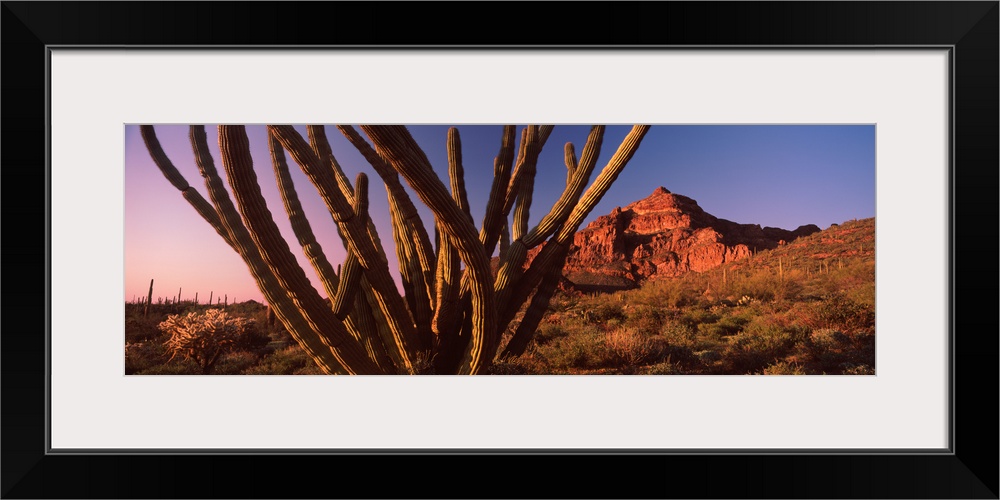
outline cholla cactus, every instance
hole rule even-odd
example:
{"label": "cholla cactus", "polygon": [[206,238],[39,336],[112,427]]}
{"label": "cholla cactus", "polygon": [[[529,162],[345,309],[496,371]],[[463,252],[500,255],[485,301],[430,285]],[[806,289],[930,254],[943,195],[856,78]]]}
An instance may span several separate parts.
{"label": "cholla cactus", "polygon": [[[209,151],[204,127],[191,126],[190,138],[195,160],[204,179],[211,203],[189,185],[164,152],[151,125],[141,126],[142,137],[158,168],[192,206],[243,259],[278,320],[324,372],[332,374],[424,373],[421,360],[430,360],[437,374],[485,374],[494,360],[522,353],[531,339],[558,283],[574,233],[630,160],[650,126],[635,125],[593,182],[586,187],[598,162],[605,126],[593,126],[578,159],[572,143],[563,147],[568,179],[559,200],[534,228],[528,226],[536,164],[553,126],[529,126],[522,128],[520,143],[515,147],[516,126],[504,126],[493,168],[494,178],[481,227],[477,229],[471,216],[464,183],[460,136],[454,127],[447,134],[449,182],[442,182],[405,126],[360,126],[367,139],[351,126],[336,127],[375,169],[388,194],[403,294],[396,288],[380,238],[368,214],[368,178],[361,173],[353,186],[334,156],[323,126],[307,126],[308,139],[289,125],[267,125],[272,164],[293,231],[330,301],[325,301],[306,276],[275,223],[261,193],[250,152],[248,137],[243,126],[219,125],[218,142],[231,197]],[[324,200],[348,252],[342,267],[330,264],[303,212],[289,170],[286,152],[306,175]],[[434,214],[434,246],[403,181]],[[500,339],[525,303],[529,306],[506,346]],[[495,277],[489,261],[500,241],[500,269]],[[540,248],[529,265],[527,257],[533,248]]]}
{"label": "cholla cactus", "polygon": [[217,360],[222,354],[242,345],[253,332],[254,322],[245,318],[232,316],[218,309],[209,309],[202,313],[192,312],[185,315],[171,315],[158,325],[160,330],[172,336],[164,344],[172,354],[168,362],[179,355],[193,360],[199,364],[204,374],[211,373]]}

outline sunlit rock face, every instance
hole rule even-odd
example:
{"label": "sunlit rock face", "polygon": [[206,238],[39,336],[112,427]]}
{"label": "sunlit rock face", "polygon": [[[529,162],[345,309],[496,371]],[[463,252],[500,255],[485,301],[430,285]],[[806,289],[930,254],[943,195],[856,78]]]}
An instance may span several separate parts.
{"label": "sunlit rock face", "polygon": [[816,225],[801,226],[793,231],[750,224],[739,224],[707,214],[692,198],[672,193],[663,187],[658,187],[650,196],[598,218],[576,234],[564,271],[566,278],[580,289],[605,290],[632,288],[646,280],[678,276],[689,271],[702,272],[729,262],[750,257],[754,251],[771,249],[800,237],[820,231]]}

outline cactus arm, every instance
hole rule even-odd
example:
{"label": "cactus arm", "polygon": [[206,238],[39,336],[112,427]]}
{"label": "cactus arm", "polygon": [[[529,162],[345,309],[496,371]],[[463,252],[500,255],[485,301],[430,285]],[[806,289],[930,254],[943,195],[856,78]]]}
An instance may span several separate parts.
{"label": "cactus arm", "polygon": [[383,180],[389,197],[395,204],[398,215],[405,224],[399,225],[400,237],[406,236],[412,240],[416,257],[419,261],[422,272],[421,285],[426,289],[426,293],[433,301],[436,260],[429,236],[413,202],[400,181],[398,173],[388,164],[354,128],[348,125],[342,125],[337,128],[372,166]]}
{"label": "cactus arm", "polygon": [[495,343],[495,309],[489,260],[483,248],[473,224],[454,201],[413,138],[405,128],[400,126],[362,126],[362,130],[369,136],[378,151],[405,179],[422,200],[434,213],[442,229],[454,243],[462,260],[466,263],[470,271],[472,302],[472,335],[467,363],[463,363],[462,372],[473,374],[481,373],[492,361],[493,353],[487,353],[487,349]]}
{"label": "cactus arm", "polygon": [[438,251],[437,273],[436,280],[436,307],[432,320],[432,331],[443,341],[453,330],[458,311],[457,306],[460,289],[460,281],[461,275],[459,267],[459,256],[457,250],[449,243],[447,234],[441,236]]}
{"label": "cactus arm", "polygon": [[[501,353],[497,358],[502,359],[523,354],[534,335],[546,311],[561,278],[563,266],[559,265],[553,265],[547,269],[533,296],[529,305],[515,332]],[[565,256],[561,261],[565,262]]]}
{"label": "cactus arm", "polygon": [[[204,127],[192,126],[190,130],[190,137],[196,160],[226,234],[225,239],[231,244],[247,265],[259,288],[268,302],[274,306],[276,314],[296,340],[324,372],[329,374],[346,373],[345,369],[336,358],[324,339],[311,330],[300,313],[295,309],[287,295],[280,287],[271,271],[267,268],[241,220],[215,168],[205,140]],[[142,126],[141,130],[150,152],[162,151],[155,137],[155,132],[152,126]],[[154,159],[167,157],[154,154]]]}
{"label": "cactus arm", "polygon": [[538,127],[538,148],[541,149],[546,143],[549,137],[554,129],[554,125],[543,125]]}
{"label": "cactus arm", "polygon": [[517,158],[504,197],[504,202],[502,212],[505,217],[509,215],[513,207],[519,193],[521,177],[525,174],[526,164],[530,143],[536,135],[534,126],[529,126],[522,129],[519,144]]}
{"label": "cactus arm", "polygon": [[[457,306],[459,297],[461,272],[458,252],[449,241],[446,234],[440,240],[436,273],[436,299],[437,307],[434,313],[432,324],[433,332],[444,341],[451,341],[448,334],[455,331],[454,326],[459,312]],[[462,161],[460,135],[456,127],[449,128],[447,139],[448,151],[449,175],[452,197],[461,209],[472,219],[464,182],[464,172]]]}
{"label": "cactus arm", "polygon": [[521,306],[527,300],[531,293],[540,283],[548,270],[552,267],[558,267],[561,272],[564,255],[568,253],[569,245],[559,242],[553,236],[542,248],[532,261],[528,269],[521,272],[519,278],[496,294],[503,297],[503,301],[498,300],[498,328],[505,329]]}
{"label": "cactus arm", "polygon": [[563,224],[579,200],[584,188],[589,180],[597,161],[600,152],[605,126],[594,126],[591,130],[584,148],[581,161],[577,164],[571,143],[567,143],[565,151],[565,160],[569,171],[573,172],[572,179],[567,185],[559,199],[550,211],[524,238],[525,245],[530,249],[536,246],[553,234],[558,226]]}
{"label": "cactus arm", "polygon": [[[354,304],[359,289],[362,270],[359,260],[352,250],[348,250],[347,256],[343,267],[344,271],[339,287],[332,301],[332,308],[336,316],[341,320],[346,319],[350,310],[350,306]],[[367,176],[363,173],[359,173],[357,177],[354,192],[354,209],[356,216],[363,220],[368,218],[368,187]]]}
{"label": "cactus arm", "polygon": [[380,373],[378,366],[368,356],[364,347],[351,336],[312,286],[290,250],[286,241],[282,238],[263,197],[254,171],[247,138],[244,127],[221,125],[219,129],[219,142],[223,162],[231,188],[248,230],[279,283],[287,292],[292,301],[315,332],[328,338],[336,356],[350,373],[375,374]]}
{"label": "cactus arm", "polygon": [[171,184],[182,192],[182,196],[192,205],[202,218],[206,220],[231,248],[235,249],[235,244],[223,224],[220,215],[212,205],[208,203],[200,193],[189,185],[164,152],[155,134],[153,126],[142,126],[140,129],[143,140],[154,162]]}
{"label": "cactus arm", "polygon": [[310,125],[306,127],[310,145],[324,166],[329,166],[333,171],[337,184],[344,196],[349,202],[353,203],[354,191],[350,184],[348,179],[341,166],[334,156],[325,132],[325,127],[321,125]]}
{"label": "cactus arm", "polygon": [[561,268],[564,257],[559,257],[560,253],[567,252],[573,236],[584,219],[604,195],[632,157],[649,128],[649,125],[636,125],[623,140],[618,149],[572,211],[566,221],[535,258],[519,280],[511,280],[503,284],[504,288],[497,292],[498,299],[499,319],[498,328],[504,329],[510,321],[520,304],[524,302],[533,289],[539,284],[544,274],[544,270],[551,266],[557,266]]}
{"label": "cactus arm", "polygon": [[[566,186],[562,195],[553,208],[529,234],[523,235],[527,225],[527,214],[518,219],[518,212],[515,212],[515,240],[510,246],[508,251],[503,253],[500,268],[495,286],[496,300],[501,310],[511,304],[511,293],[523,275],[523,269],[528,250],[534,247],[554,232],[557,226],[563,223],[578,200],[581,192],[589,178],[598,157],[604,131],[604,126],[596,126],[591,129],[584,151],[583,159],[578,168],[574,168],[576,175],[573,183]],[[522,191],[518,198],[518,210],[526,191],[530,204],[531,181],[535,171],[531,166],[537,159],[538,151],[534,146],[535,133],[529,128],[527,145],[524,151],[524,173],[521,182],[528,184],[527,192],[522,185]],[[571,144],[566,150],[572,151]],[[518,232],[523,236],[519,237]]]}
{"label": "cactus arm", "polygon": [[406,222],[401,213],[397,198],[389,197],[390,210],[401,278],[407,304],[414,320],[420,344],[422,349],[429,349],[432,343],[433,335],[431,326],[433,313],[432,298],[433,288],[429,288],[426,273],[427,268],[417,254],[416,243],[412,233],[415,229]]}
{"label": "cactus arm", "polygon": [[[381,313],[377,308],[377,301],[369,283],[362,273],[359,287],[362,292],[356,299],[354,308],[348,318],[348,322],[354,322],[356,332],[364,332],[362,340],[371,358],[387,373],[398,373],[398,368],[406,365],[401,359],[394,360],[389,354],[386,345],[393,345],[394,339],[386,321],[381,317]],[[374,309],[371,304],[375,304]]]}
{"label": "cactus arm", "polygon": [[516,205],[514,211],[514,221],[511,232],[512,240],[520,240],[527,231],[528,222],[534,186],[534,180],[536,172],[536,166],[533,164],[525,168],[519,180],[518,192]]}
{"label": "cactus arm", "polygon": [[511,244],[511,237],[510,232],[509,225],[505,219],[501,227],[499,247],[499,251],[500,255],[504,255],[508,250]]}
{"label": "cactus arm", "polygon": [[449,167],[449,178],[452,196],[457,205],[467,214],[471,224],[472,220],[470,205],[468,201],[464,180],[464,168],[462,162],[462,151],[460,133],[456,127],[450,127],[448,131],[447,138],[448,163]]}
{"label": "cactus arm", "polygon": [[516,184],[511,186],[511,195],[516,192],[517,199],[512,230],[512,240],[518,240],[526,233],[537,167],[538,157],[554,126],[529,126],[526,146],[524,150],[525,155],[520,167],[515,170]]}
{"label": "cactus arm", "polygon": [[344,264],[341,279],[332,304],[332,309],[337,318],[342,320],[346,319],[355,300],[358,296],[357,292],[360,288],[360,282],[362,271],[359,261],[354,253],[349,251]]}
{"label": "cactus arm", "polygon": [[567,142],[564,147],[564,162],[567,169],[567,176],[566,183],[568,187],[572,182],[574,177],[574,173],[577,167],[577,159],[573,145],[571,142]]}
{"label": "cactus arm", "polygon": [[500,150],[494,161],[494,176],[480,234],[480,239],[488,255],[493,255],[505,216],[503,210],[508,185],[511,179],[512,168],[514,159],[514,143],[516,127],[510,125],[504,126]]}
{"label": "cactus arm", "polygon": [[[303,250],[320,279],[326,293],[333,303],[338,294],[339,278],[316,239],[299,201],[283,150],[279,142],[272,134],[268,133],[269,147],[278,187],[282,197],[293,231]],[[338,318],[344,321],[345,328],[356,339],[366,344],[370,357],[380,363],[380,368],[388,369],[381,361],[387,357],[378,332],[375,326],[367,299],[359,295],[357,299],[345,302],[340,306],[345,309],[341,314],[337,314]]]}
{"label": "cactus arm", "polygon": [[[554,126],[528,126],[522,132],[521,146],[507,194],[504,209],[504,216],[508,215],[516,200],[519,205],[524,204],[524,215],[520,217],[523,221],[523,226],[527,224],[527,210],[530,206],[531,197],[538,156]],[[521,224],[515,211],[515,220],[513,228],[514,239],[518,239],[523,232],[517,227]],[[526,193],[526,199],[522,199],[522,195]]]}
{"label": "cactus arm", "polygon": [[580,201],[574,208],[566,222],[557,234],[560,242],[569,242],[584,219],[604,195],[632,157],[650,127],[649,125],[635,125],[623,140],[618,149],[598,176],[584,194]]}
{"label": "cactus arm", "polygon": [[385,345],[393,356],[403,360],[402,370],[412,371],[416,352],[415,338],[416,332],[405,305],[390,274],[387,261],[375,244],[368,223],[357,218],[350,204],[336,185],[332,172],[325,168],[307,143],[295,129],[289,126],[268,125],[269,129],[303,170],[315,186],[348,243],[349,248],[355,252],[364,270],[379,307],[392,333],[393,343]]}
{"label": "cactus arm", "polygon": [[254,242],[228,192],[216,168],[207,144],[207,136],[203,126],[190,126],[189,137],[198,167],[205,180],[210,195],[233,241],[238,243],[242,249],[240,253],[268,303],[274,307],[276,315],[303,350],[327,373],[350,373],[332,350],[329,340],[323,335],[314,331],[288,295],[287,290],[281,287],[274,274],[264,261],[259,249]]}
{"label": "cactus arm", "polygon": [[293,231],[310,262],[316,271],[328,296],[334,297],[339,281],[334,269],[326,257],[321,245],[317,241],[308,220],[305,215],[295,189],[294,183],[290,174],[284,152],[276,138],[270,132],[268,136],[269,148],[277,184]]}

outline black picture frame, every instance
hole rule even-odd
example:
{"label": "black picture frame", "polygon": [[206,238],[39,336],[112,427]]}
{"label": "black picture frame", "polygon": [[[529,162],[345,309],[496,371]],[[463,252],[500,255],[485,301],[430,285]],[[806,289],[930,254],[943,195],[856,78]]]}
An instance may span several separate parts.
{"label": "black picture frame", "polygon": [[[538,3],[138,2],[3,2],[2,6],[3,124],[4,221],[7,237],[2,249],[9,270],[2,338],[2,494],[4,498],[209,498],[416,497],[744,498],[998,498],[997,300],[998,156],[999,2],[671,2],[555,3],[543,10]],[[915,454],[805,453],[575,454],[571,453],[267,454],[48,454],[46,428],[47,341],[49,268],[48,263],[48,47],[173,46],[219,47],[388,46],[543,47],[560,46],[603,48],[687,46],[794,47],[950,47],[952,78],[952,248],[952,445],[948,453]],[[386,474],[385,480],[371,481],[372,472]],[[330,474],[308,479],[318,469]]]}

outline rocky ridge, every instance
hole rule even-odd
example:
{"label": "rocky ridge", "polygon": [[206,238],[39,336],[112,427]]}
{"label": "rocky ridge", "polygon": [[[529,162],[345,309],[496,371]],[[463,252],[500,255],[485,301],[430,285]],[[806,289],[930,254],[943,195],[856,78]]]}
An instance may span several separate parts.
{"label": "rocky ridge", "polygon": [[578,289],[606,291],[633,288],[647,280],[678,276],[690,271],[701,272],[717,267],[725,263],[750,257],[756,251],[775,248],[797,238],[818,232],[820,228],[812,224],[789,230],[750,224],[740,224],[707,214],[692,198],[672,193],[664,187],[658,187],[650,196],[624,207],[617,207],[609,214],[600,217],[576,233],[563,275]]}

